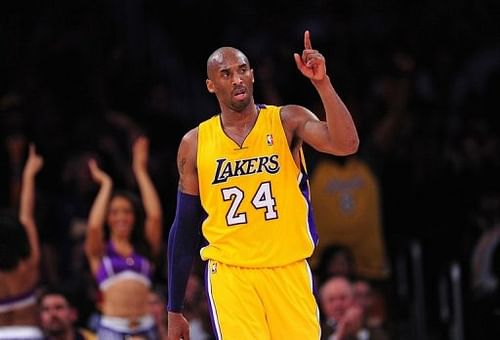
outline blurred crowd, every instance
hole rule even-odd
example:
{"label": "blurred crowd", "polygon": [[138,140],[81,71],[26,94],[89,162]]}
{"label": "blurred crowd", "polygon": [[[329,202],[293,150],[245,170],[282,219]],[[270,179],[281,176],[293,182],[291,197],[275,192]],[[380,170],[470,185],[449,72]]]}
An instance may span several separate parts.
{"label": "blurred crowd", "polygon": [[[375,294],[369,325],[383,328],[393,338],[414,333],[400,326],[412,318],[406,300],[396,293],[402,279],[397,262],[415,240],[421,245],[429,337],[447,339],[449,321],[439,304],[439,279],[454,261],[460,264],[465,334],[498,331],[499,318],[500,218],[500,122],[495,103],[500,92],[500,27],[496,22],[500,9],[497,1],[410,2],[382,1],[370,3],[360,1],[338,2],[315,0],[302,4],[263,1],[217,2],[113,1],[79,0],[50,2],[8,1],[0,3],[0,75],[0,208],[19,210],[23,171],[31,142],[45,162],[37,176],[35,213],[41,248],[40,286],[63,285],[77,292],[78,324],[92,330],[99,315],[99,294],[83,249],[90,209],[99,189],[87,164],[93,158],[113,180],[116,188],[139,191],[132,169],[133,143],[142,135],[149,139],[148,171],[160,198],[162,213],[162,237],[164,242],[174,213],[177,181],[175,157],[180,138],[189,129],[216,112],[216,102],[205,89],[206,59],[214,48],[231,44],[247,53],[255,71],[255,97],[258,102],[272,104],[299,103],[322,115],[319,98],[294,67],[293,54],[301,48],[303,30],[310,29],[314,47],[327,56],[328,71],[338,92],[351,111],[362,140],[357,158],[327,157],[305,149],[312,181],[318,179],[321,166],[328,163],[327,176],[312,197],[325,240],[314,259],[321,298],[334,286],[350,296],[365,289]],[[210,334],[200,263],[194,272],[188,290],[187,314],[200,332]],[[340,275],[350,280],[347,294],[345,281],[328,282],[335,274],[326,274],[326,257],[338,248],[347,248],[354,270]],[[165,300],[166,262],[163,247],[155,263],[152,292],[161,304]],[[365,231],[377,239],[368,245],[361,240]],[[358,224],[346,225],[351,213],[359,217]],[[325,320],[327,307],[321,304]]]}

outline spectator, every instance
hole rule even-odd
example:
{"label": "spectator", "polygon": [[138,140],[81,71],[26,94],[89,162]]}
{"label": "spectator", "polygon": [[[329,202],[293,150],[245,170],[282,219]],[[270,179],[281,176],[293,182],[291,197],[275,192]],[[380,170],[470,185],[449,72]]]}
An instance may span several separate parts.
{"label": "spectator", "polygon": [[[148,302],[152,277],[155,269],[153,260],[157,258],[161,249],[162,233],[162,212],[159,197],[147,171],[149,140],[142,136],[134,140],[132,166],[139,188],[146,217],[142,218],[142,211],[138,200],[133,193],[125,191],[113,191],[113,182],[109,175],[99,168],[94,158],[88,163],[93,178],[100,188],[89,215],[85,246],[85,251],[93,274],[102,294],[101,316],[97,332],[98,338],[105,339],[127,336],[142,336],[149,340],[157,339],[157,331]],[[110,228],[105,230],[104,225]]]}
{"label": "spectator", "polygon": [[320,305],[322,316],[322,339],[327,340],[387,340],[389,335],[380,327],[372,327],[367,324],[366,305],[360,304],[356,298],[355,292],[353,284],[345,276],[336,276],[329,279],[320,289]]}
{"label": "spectator", "polygon": [[372,279],[384,280],[388,278],[389,270],[385,246],[382,223],[380,195],[378,179],[366,161],[356,155],[345,157],[334,157],[330,155],[322,155],[311,177],[311,194],[313,198],[314,215],[320,238],[318,246],[311,259],[312,267],[316,266],[320,255],[325,248],[332,244],[344,245],[350,249],[356,263],[355,274],[361,276]]}
{"label": "spectator", "polygon": [[356,279],[352,285],[353,286],[354,300],[361,307],[363,314],[363,324],[369,331],[371,335],[370,339],[374,338],[379,339],[379,338],[384,339],[388,337],[385,327],[386,318],[385,313],[385,301],[380,293],[374,290],[371,283],[367,280],[363,279]]}
{"label": "spectator", "polygon": [[156,285],[151,288],[148,299],[149,302],[150,312],[155,320],[155,323],[158,330],[158,339],[167,339],[167,313],[165,308],[166,300],[166,289],[160,285]]}
{"label": "spectator", "polygon": [[38,321],[36,307],[35,291],[39,283],[40,274],[39,270],[40,258],[40,248],[37,227],[34,215],[35,201],[35,178],[43,165],[43,158],[35,151],[35,145],[31,144],[29,148],[29,153],[23,171],[20,198],[19,221],[7,213],[3,213],[0,217],[0,339],[6,340],[15,339],[42,339],[42,334],[38,326]]}
{"label": "spectator", "polygon": [[321,326],[322,330],[321,335],[321,340],[365,339],[357,337],[362,334],[362,309],[355,304],[353,291],[351,283],[348,278],[339,275],[329,279],[320,287],[319,294],[319,302],[321,314]]}
{"label": "spectator", "polygon": [[79,315],[78,311],[73,302],[70,294],[59,288],[46,288],[41,294],[38,299],[41,327],[45,335],[45,340],[93,340],[97,338],[94,333],[84,328],[77,327],[77,323]]}
{"label": "spectator", "polygon": [[330,244],[322,249],[322,252],[318,255],[319,260],[314,272],[319,285],[321,285],[333,276],[344,276],[352,280],[356,275],[356,265],[351,249],[345,246],[334,244]]}
{"label": "spectator", "polygon": [[475,223],[482,231],[475,243],[471,253],[470,292],[471,308],[475,311],[471,316],[471,320],[475,326],[473,332],[480,338],[486,338],[493,335],[496,337],[500,336],[500,222],[500,192],[496,189],[491,189],[484,192],[479,199],[479,208],[475,215]]}

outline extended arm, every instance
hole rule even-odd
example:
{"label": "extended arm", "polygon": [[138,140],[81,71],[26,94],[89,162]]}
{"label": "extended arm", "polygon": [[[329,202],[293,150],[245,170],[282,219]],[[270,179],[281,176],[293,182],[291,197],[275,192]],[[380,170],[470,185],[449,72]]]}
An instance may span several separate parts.
{"label": "extended arm", "polygon": [[355,125],[349,111],[336,92],[326,72],[325,58],[318,51],[312,49],[309,32],[307,30],[304,35],[304,50],[301,55],[295,53],[294,56],[297,66],[303,75],[310,79],[317,91],[320,97],[324,107],[326,115],[326,121],[321,121],[310,111],[300,106],[294,105],[288,105],[283,108],[283,114],[287,125],[294,134],[319,151],[325,152],[337,155],[348,155],[357,151],[359,145],[359,141]]}
{"label": "extended arm", "polygon": [[89,213],[85,247],[86,255],[90,260],[90,264],[94,273],[96,260],[104,253],[104,225],[109,202],[112,191],[112,181],[108,174],[101,170],[94,159],[91,159],[88,164],[91,175],[95,182],[99,184],[100,188]]}
{"label": "extended arm", "polygon": [[167,261],[168,269],[168,340],[189,339],[189,324],[182,314],[183,302],[188,279],[201,239],[199,227],[203,212],[198,194],[198,181],[196,163],[197,130],[192,130],[184,136],[179,147],[177,160],[179,175],[179,183],[176,212],[174,221],[169,232]]}
{"label": "extended arm", "polygon": [[40,257],[40,248],[36,224],[34,215],[35,195],[35,177],[43,165],[43,158],[37,154],[34,145],[30,144],[29,149],[29,153],[23,172],[20,199],[19,220],[24,227],[27,235],[31,251],[30,258],[30,262],[36,265],[39,263]]}
{"label": "extended arm", "polygon": [[133,171],[140,191],[142,202],[145,212],[145,232],[146,238],[152,249],[154,256],[159,255],[162,237],[162,210],[160,200],[158,194],[150,177],[148,171],[148,161],[149,141],[146,137],[142,136],[136,139],[133,145]]}

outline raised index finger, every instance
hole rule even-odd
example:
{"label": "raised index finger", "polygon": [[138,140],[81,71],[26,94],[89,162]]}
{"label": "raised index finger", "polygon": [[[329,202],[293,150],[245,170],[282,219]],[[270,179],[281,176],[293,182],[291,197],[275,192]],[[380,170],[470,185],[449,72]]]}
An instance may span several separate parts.
{"label": "raised index finger", "polygon": [[305,49],[312,49],[312,47],[310,39],[310,33],[307,29],[304,34],[304,45]]}

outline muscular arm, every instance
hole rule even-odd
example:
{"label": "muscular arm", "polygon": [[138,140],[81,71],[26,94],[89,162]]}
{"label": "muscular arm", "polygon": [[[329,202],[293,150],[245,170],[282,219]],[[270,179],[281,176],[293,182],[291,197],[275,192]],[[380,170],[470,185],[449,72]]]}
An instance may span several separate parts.
{"label": "muscular arm", "polygon": [[159,197],[150,176],[148,172],[148,162],[149,140],[145,137],[142,136],[137,138],[133,145],[133,171],[140,191],[142,202],[145,212],[145,236],[152,249],[152,251],[155,256],[159,254],[161,245],[162,235],[162,210]]}
{"label": "muscular arm", "polygon": [[189,324],[182,314],[182,310],[186,287],[192,264],[201,240],[201,234],[199,230],[202,213],[199,195],[197,170],[196,166],[197,144],[197,128],[189,132],[183,137],[178,150],[177,164],[179,175],[179,184],[175,217],[169,233],[167,257],[168,271],[168,339],[189,339]]}
{"label": "muscular arm", "polygon": [[287,105],[282,108],[282,119],[288,134],[293,138],[297,137],[310,145],[318,151],[339,155],[348,155],[357,151],[359,145],[359,141],[355,125],[350,113],[336,92],[327,74],[324,57],[316,50],[312,49],[308,31],[306,31],[304,37],[304,50],[301,55],[293,54],[298,68],[304,76],[310,79],[313,85],[316,89],[320,97],[326,113],[326,121],[320,121],[314,113],[304,107],[296,105]]}
{"label": "muscular arm", "polygon": [[30,262],[37,266],[40,259],[40,249],[37,228],[34,216],[35,192],[35,176],[41,168],[43,164],[43,160],[40,156],[36,154],[35,147],[32,143],[29,148],[29,154],[23,171],[22,184],[20,199],[19,220],[24,227],[27,235],[31,252],[30,255]]}

